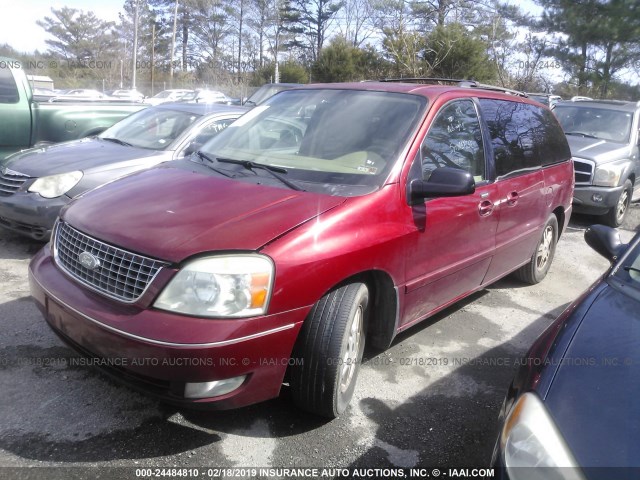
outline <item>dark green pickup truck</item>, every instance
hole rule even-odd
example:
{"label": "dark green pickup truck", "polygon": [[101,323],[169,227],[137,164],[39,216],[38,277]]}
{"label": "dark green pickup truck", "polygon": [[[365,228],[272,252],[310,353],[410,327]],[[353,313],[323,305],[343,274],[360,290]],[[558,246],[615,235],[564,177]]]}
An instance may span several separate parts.
{"label": "dark green pickup truck", "polygon": [[139,103],[117,102],[38,103],[33,100],[32,90],[19,61],[0,57],[0,159],[14,152],[31,147],[38,143],[55,143],[80,138],[99,133],[123,118],[147,106]]}

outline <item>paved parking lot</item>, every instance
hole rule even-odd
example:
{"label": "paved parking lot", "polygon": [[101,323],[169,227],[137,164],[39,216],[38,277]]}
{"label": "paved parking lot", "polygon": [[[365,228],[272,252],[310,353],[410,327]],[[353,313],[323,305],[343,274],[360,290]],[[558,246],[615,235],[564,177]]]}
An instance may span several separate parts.
{"label": "paved parking lot", "polygon": [[[235,411],[208,413],[175,409],[136,393],[91,368],[69,365],[68,359],[75,356],[49,329],[29,297],[26,272],[29,259],[42,245],[0,231],[0,377],[0,465],[6,467],[43,466],[209,467],[430,467],[487,467],[495,438],[497,414],[517,360],[557,314],[604,271],[608,263],[588,248],[582,239],[584,229],[593,219],[576,217],[561,240],[549,275],[541,285],[529,287],[508,278],[399,336],[390,349],[378,355],[369,354],[363,364],[352,406],[342,418],[329,422],[295,410],[285,388],[280,399]],[[640,205],[635,203],[622,232],[626,240],[640,227]],[[3,469],[0,477],[15,478],[32,475],[28,469]]]}

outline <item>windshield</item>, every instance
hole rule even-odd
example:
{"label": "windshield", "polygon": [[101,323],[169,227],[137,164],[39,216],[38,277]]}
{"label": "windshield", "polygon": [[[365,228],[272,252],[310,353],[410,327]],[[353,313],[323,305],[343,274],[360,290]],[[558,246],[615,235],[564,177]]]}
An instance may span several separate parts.
{"label": "windshield", "polygon": [[620,280],[639,290],[640,290],[640,237],[636,236],[635,238],[635,242],[632,241],[629,253],[624,256],[620,263],[616,268],[614,275],[616,277]]}
{"label": "windshield", "polygon": [[98,138],[109,139],[116,139],[136,147],[157,150],[166,150],[172,142],[200,117],[198,114],[165,108],[148,108],[132,114],[101,133]]}
{"label": "windshield", "polygon": [[257,90],[247,99],[246,103],[253,105],[259,105],[267,99],[279,92],[283,90],[286,90],[294,88],[297,86],[301,86],[303,84],[266,84],[261,87]]}
{"label": "windshield", "polygon": [[587,106],[581,106],[559,105],[555,107],[554,112],[567,135],[575,135],[595,138],[620,143],[624,143],[628,142],[630,136],[632,121],[632,113],[623,111],[598,108]]}
{"label": "windshield", "polygon": [[351,90],[305,89],[282,92],[250,111],[202,148],[209,157],[253,162],[285,169],[289,180],[297,181],[305,189],[340,195],[355,195],[372,191],[383,184],[398,155],[417,126],[427,103],[426,98],[409,94]]}

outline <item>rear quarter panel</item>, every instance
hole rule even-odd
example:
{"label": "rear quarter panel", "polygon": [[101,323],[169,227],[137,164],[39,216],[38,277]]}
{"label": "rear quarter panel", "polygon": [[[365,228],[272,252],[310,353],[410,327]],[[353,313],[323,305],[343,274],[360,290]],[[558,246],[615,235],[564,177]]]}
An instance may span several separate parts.
{"label": "rear quarter panel", "polygon": [[543,168],[545,185],[547,189],[547,203],[551,212],[560,207],[564,210],[564,223],[561,218],[558,225],[563,232],[569,221],[571,214],[571,207],[574,189],[574,169],[573,162],[570,158],[568,161],[548,166]]}

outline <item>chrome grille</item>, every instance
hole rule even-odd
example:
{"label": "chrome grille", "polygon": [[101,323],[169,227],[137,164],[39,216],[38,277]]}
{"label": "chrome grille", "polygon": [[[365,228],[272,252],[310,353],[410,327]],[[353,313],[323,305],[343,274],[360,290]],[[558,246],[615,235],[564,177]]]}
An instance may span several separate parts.
{"label": "chrome grille", "polygon": [[[54,242],[56,263],[71,276],[93,289],[101,293],[124,302],[134,302],[139,299],[158,272],[167,263],[136,254],[105,243],[86,235],[63,222],[59,222],[55,231],[55,238]],[[88,268],[81,263],[79,257],[85,251],[97,260],[98,265],[92,269]]]}
{"label": "chrome grille", "polygon": [[574,158],[575,184],[580,185],[591,185],[595,166],[594,162],[582,159]]}
{"label": "chrome grille", "polygon": [[28,176],[18,172],[5,168],[0,169],[0,196],[8,196],[14,193],[28,180]]}

